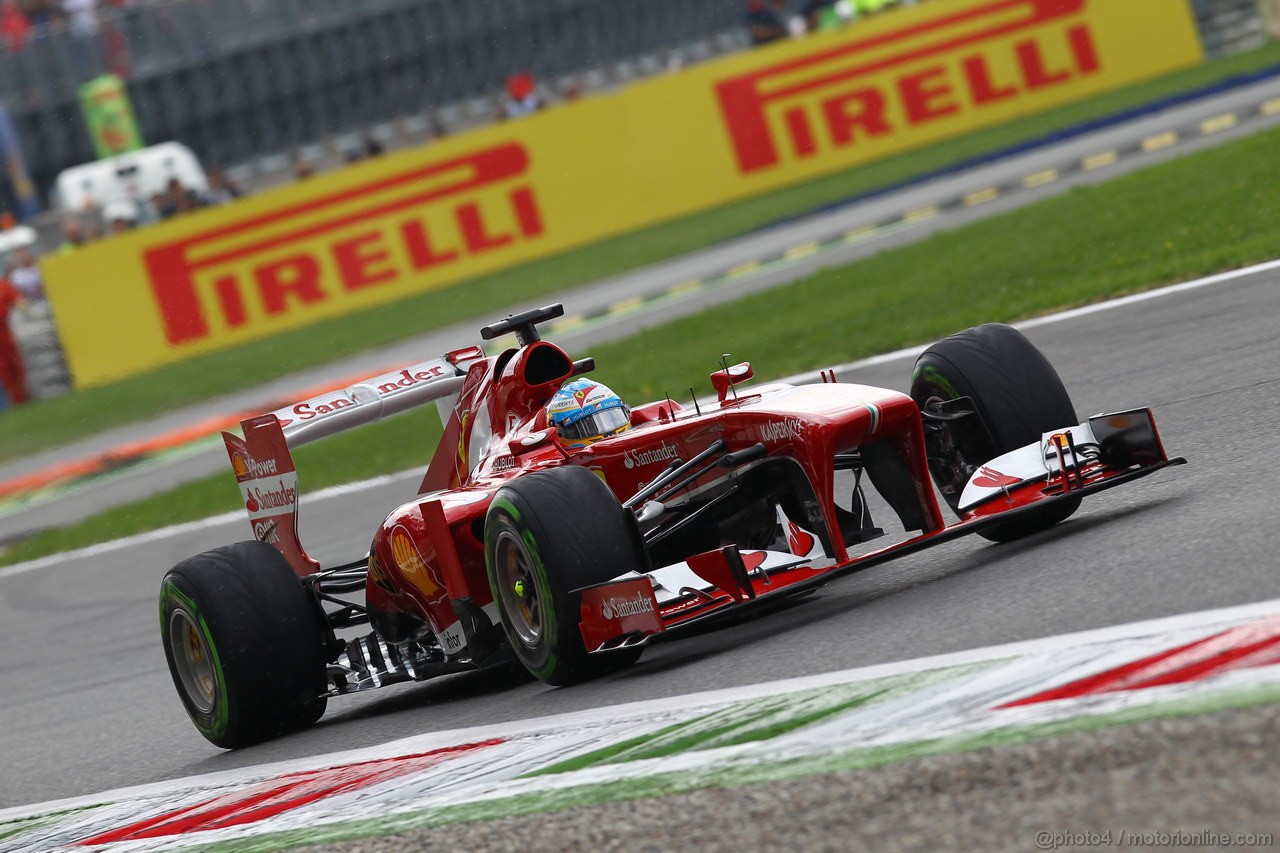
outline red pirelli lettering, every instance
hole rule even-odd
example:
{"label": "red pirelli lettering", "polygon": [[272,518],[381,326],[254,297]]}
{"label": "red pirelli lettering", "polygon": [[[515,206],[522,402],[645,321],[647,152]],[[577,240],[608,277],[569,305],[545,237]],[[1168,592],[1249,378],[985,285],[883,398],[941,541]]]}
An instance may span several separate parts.
{"label": "red pirelli lettering", "polygon": [[407,250],[411,264],[415,270],[421,271],[457,260],[460,254],[455,250],[438,252],[432,247],[430,237],[423,222],[411,220],[400,225],[401,235]]}
{"label": "red pirelli lettering", "polygon": [[963,72],[976,105],[984,105],[1014,97],[1020,92],[1016,85],[1009,84],[1002,86],[993,80],[990,70],[981,56],[972,56],[965,59],[962,63]]}
{"label": "red pirelli lettering", "polygon": [[[1090,0],[995,0],[892,30],[881,35],[855,40],[841,46],[722,81],[715,88],[740,172],[747,174],[780,164],[782,157],[769,117],[774,109],[781,115],[796,156],[811,156],[816,145],[808,117],[795,102],[819,96],[831,145],[851,145],[860,135],[873,136],[892,130],[873,90],[883,99],[886,93],[866,78],[903,68],[893,91],[908,124],[931,121],[960,111],[960,88],[976,106],[1014,97],[1020,90],[1010,83],[994,80],[981,54],[959,58],[956,78],[942,65],[907,72],[905,67],[1024,31],[1033,31],[1081,14]],[[1048,86],[1075,75],[1098,72],[1100,65],[1088,28],[1081,24],[1066,34],[1075,64],[1070,68],[1049,68],[1034,37],[1018,47],[1017,56],[1027,89]]]}
{"label": "red pirelli lettering", "polygon": [[934,66],[923,71],[903,76],[898,82],[901,97],[908,121],[915,124],[952,114],[959,112],[959,107],[953,97],[953,91],[945,79],[946,69],[941,66]]}
{"label": "red pirelli lettering", "polygon": [[[432,247],[423,223],[417,219],[389,226],[391,239],[400,238],[412,267],[421,270],[455,260],[459,250],[486,251],[510,244],[516,234],[489,231],[476,192],[487,187],[503,187],[529,172],[529,153],[521,143],[507,142],[463,156],[408,170],[373,183],[318,197],[146,250],[144,260],[169,344],[183,345],[209,336],[210,322],[196,282],[201,274],[217,272],[213,304],[229,327],[244,324],[248,314],[236,275],[216,270],[236,260],[250,263],[264,313],[275,316],[329,297],[321,283],[322,267],[319,258],[306,252],[279,258],[278,249],[402,212],[417,211],[427,205],[451,203],[464,244],[456,249]],[[333,240],[326,251],[338,276],[337,287],[350,291],[383,284],[397,278],[383,231],[377,230]],[[506,201],[515,218],[519,237],[539,236],[544,228],[530,187],[507,186]]]}
{"label": "red pirelli lettering", "polygon": [[333,243],[333,252],[344,287],[348,290],[354,290],[374,284],[388,281],[396,277],[396,270],[388,264],[390,254],[382,245],[381,234],[377,231],[372,231]]}
{"label": "red pirelli lettering", "polygon": [[290,300],[295,299],[302,304],[321,301],[326,297],[319,284],[320,270],[318,262],[309,255],[297,255],[264,265],[255,271],[257,281],[267,313],[272,315],[284,313],[288,308]]}
{"label": "red pirelli lettering", "polygon": [[234,328],[241,326],[247,321],[247,315],[242,295],[233,276],[221,276],[216,279],[215,286],[220,308],[229,325]]}

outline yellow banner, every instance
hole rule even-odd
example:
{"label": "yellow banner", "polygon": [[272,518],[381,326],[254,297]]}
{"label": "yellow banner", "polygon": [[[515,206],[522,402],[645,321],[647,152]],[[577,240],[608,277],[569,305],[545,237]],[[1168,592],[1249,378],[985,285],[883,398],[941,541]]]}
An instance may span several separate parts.
{"label": "yellow banner", "polygon": [[47,261],[45,272],[73,376],[81,388],[138,373],[162,364],[367,308],[719,204],[806,180],[1091,95],[1198,62],[1203,55],[1186,0],[936,0],[826,33],[744,53],[632,85],[617,95],[598,97],[383,158],[100,243]]}

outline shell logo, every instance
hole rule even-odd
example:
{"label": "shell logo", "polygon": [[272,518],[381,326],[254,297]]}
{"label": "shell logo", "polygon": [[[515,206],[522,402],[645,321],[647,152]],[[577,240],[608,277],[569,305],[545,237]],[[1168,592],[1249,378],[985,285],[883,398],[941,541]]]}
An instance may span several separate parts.
{"label": "shell logo", "polygon": [[391,594],[397,593],[397,590],[391,578],[382,564],[373,553],[369,559],[369,578],[378,587]]}
{"label": "shell logo", "polygon": [[808,556],[813,549],[815,542],[814,536],[792,521],[788,520],[788,542],[791,553],[797,556]]}
{"label": "shell logo", "polygon": [[428,600],[433,602],[444,596],[445,590],[421,555],[409,532],[401,526],[396,526],[391,534],[390,543],[393,557],[397,565],[406,577]]}
{"label": "shell logo", "polygon": [[249,472],[249,467],[241,453],[235,452],[232,456],[232,465],[234,472],[237,477],[246,476]]}
{"label": "shell logo", "polygon": [[983,466],[972,481],[975,486],[986,488],[1002,488],[1017,485],[1022,482],[1020,478],[1007,475],[987,466]]}

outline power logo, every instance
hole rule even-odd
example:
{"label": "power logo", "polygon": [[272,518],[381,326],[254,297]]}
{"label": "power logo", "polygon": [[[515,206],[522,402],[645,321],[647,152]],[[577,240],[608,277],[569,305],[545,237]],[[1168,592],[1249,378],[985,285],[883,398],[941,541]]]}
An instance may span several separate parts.
{"label": "power logo", "polygon": [[269,320],[307,311],[365,289],[391,286],[411,276],[429,275],[475,257],[538,238],[545,229],[528,173],[531,159],[524,144],[506,142],[462,156],[396,173],[382,179],[318,197],[148,249],[143,259],[169,344],[182,345],[205,340],[219,328],[236,329],[258,319]]}
{"label": "power logo", "polygon": [[745,175],[779,165],[789,159],[801,160],[879,137],[893,136],[904,129],[966,116],[1098,73],[1103,69],[1086,11],[1102,0],[987,0],[927,19],[911,18],[907,24],[826,50],[721,81],[715,88],[740,173]]}

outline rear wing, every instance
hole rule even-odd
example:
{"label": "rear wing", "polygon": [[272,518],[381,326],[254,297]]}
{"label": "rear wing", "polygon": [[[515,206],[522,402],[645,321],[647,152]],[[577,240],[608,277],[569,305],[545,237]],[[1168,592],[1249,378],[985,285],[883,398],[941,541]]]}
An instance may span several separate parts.
{"label": "rear wing", "polygon": [[290,447],[295,447],[432,402],[456,395],[461,388],[470,363],[485,357],[479,345],[451,352],[442,357],[414,364],[404,368],[362,380],[346,388],[323,394],[271,412],[278,420]]}
{"label": "rear wing", "polygon": [[317,571],[321,566],[304,551],[297,529],[299,492],[298,477],[289,449],[429,403],[451,400],[460,391],[470,364],[486,356],[480,347],[474,346],[363,380],[343,389],[327,393],[242,421],[243,439],[225,431],[222,435],[255,537],[280,551],[300,577]]}

